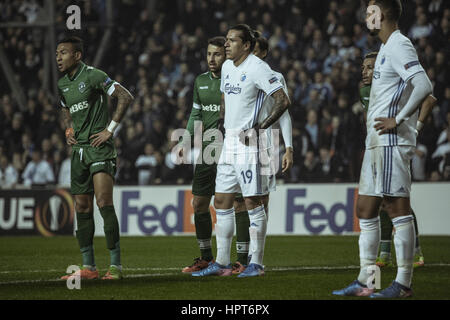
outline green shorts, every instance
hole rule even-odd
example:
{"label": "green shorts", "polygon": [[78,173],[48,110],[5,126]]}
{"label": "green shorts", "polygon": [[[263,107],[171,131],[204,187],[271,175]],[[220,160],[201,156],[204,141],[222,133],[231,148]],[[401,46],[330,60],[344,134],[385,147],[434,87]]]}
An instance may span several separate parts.
{"label": "green shorts", "polygon": [[201,163],[203,164],[197,164],[195,168],[193,182],[192,191],[193,195],[200,196],[204,196],[209,197],[214,195],[215,189],[215,182],[217,169],[217,165],[215,164],[210,165]]}
{"label": "green shorts", "polygon": [[115,148],[107,144],[103,144],[101,147],[95,148],[89,145],[78,146],[78,145],[73,146],[71,160],[71,192],[73,195],[84,194],[91,194],[94,192],[93,177],[94,174],[100,172],[104,172],[110,175],[114,179],[116,171],[116,153]]}

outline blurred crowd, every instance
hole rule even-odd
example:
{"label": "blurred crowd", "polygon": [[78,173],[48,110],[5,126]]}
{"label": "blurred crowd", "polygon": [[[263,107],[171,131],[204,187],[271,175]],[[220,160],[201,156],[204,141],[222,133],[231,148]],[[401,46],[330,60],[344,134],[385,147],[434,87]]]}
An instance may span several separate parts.
{"label": "blurred crowd", "polygon": [[[153,1],[115,0],[113,34],[99,68],[131,91],[135,99],[120,127],[115,139],[118,152],[118,166],[116,182],[123,185],[191,184],[193,171],[191,165],[175,165],[170,152],[175,143],[170,140],[173,129],[185,128],[192,106],[192,90],[195,76],[206,71],[206,44],[209,37],[226,34],[228,27],[238,23],[245,23],[260,31],[269,40],[270,50],[267,61],[273,69],[284,74],[292,102],[290,110],[293,124],[294,167],[287,173],[277,175],[287,183],[309,182],[358,182],[366,130],[359,98],[362,59],[366,53],[377,50],[380,44],[378,40],[368,35],[365,24],[366,2],[362,0],[281,0],[221,0]],[[57,98],[42,87],[44,58],[45,28],[0,28],[0,41],[27,98],[25,111],[19,108],[4,76],[0,77],[0,187],[9,187],[19,184],[31,185],[54,184],[68,185],[70,181],[70,149],[66,146]],[[413,41],[421,62],[433,84],[438,103],[418,137],[418,147],[411,166],[414,181],[433,181],[450,180],[450,92],[448,63],[450,10],[448,0],[409,0],[403,1],[404,9],[400,24],[401,31]],[[82,12],[82,31],[74,33],[85,40],[85,63],[92,64],[105,30],[105,0],[67,1],[59,0],[55,2],[58,38],[63,38],[68,4],[78,3]],[[33,22],[42,18],[43,1],[7,1],[0,2],[0,22],[22,21]]]}

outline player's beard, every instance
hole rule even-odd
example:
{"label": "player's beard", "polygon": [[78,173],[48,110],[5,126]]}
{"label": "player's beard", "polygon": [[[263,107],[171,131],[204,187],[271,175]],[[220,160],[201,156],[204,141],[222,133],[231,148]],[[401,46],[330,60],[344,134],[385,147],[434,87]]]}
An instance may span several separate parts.
{"label": "player's beard", "polygon": [[377,36],[378,36],[378,35],[380,31],[380,29],[370,29],[369,32],[370,35],[374,37]]}

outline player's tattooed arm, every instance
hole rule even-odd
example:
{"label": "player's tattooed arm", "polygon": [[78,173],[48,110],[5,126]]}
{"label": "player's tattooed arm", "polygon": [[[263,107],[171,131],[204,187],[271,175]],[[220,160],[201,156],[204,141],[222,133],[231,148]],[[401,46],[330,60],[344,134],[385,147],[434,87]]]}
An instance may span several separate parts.
{"label": "player's tattooed arm", "polygon": [[280,89],[275,92],[272,95],[275,101],[274,104],[271,114],[259,124],[259,128],[262,129],[266,129],[268,128],[278,120],[288,108],[290,105],[290,101],[283,89]]}
{"label": "player's tattooed arm", "polygon": [[118,124],[122,120],[128,108],[131,104],[134,99],[134,98],[128,90],[119,84],[115,84],[115,89],[113,93],[112,92],[112,96],[117,98],[118,100],[117,107],[115,112],[113,115],[112,120],[116,121]]}
{"label": "player's tattooed arm", "polygon": [[68,108],[62,107],[62,118],[65,129],[66,127],[65,133],[66,139],[66,143],[69,145],[73,145],[77,143],[77,142],[74,135],[74,131],[72,125],[72,121],[70,113],[70,111]]}
{"label": "player's tattooed arm", "polygon": [[[132,102],[134,98],[128,90],[119,84],[114,84],[115,88],[114,93],[113,91],[112,96],[118,99],[116,110],[113,115],[112,119],[117,125],[123,118]],[[90,137],[91,141],[91,145],[94,147],[99,147],[110,138],[114,134],[106,127],[104,130],[98,133],[94,134]]]}

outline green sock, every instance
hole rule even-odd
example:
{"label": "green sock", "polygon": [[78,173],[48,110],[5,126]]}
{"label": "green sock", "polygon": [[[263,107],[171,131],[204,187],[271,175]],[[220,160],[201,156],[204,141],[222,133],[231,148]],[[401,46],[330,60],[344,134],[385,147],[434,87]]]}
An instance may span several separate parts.
{"label": "green sock", "polygon": [[114,206],[106,206],[99,209],[101,215],[102,215],[104,222],[104,231],[106,239],[107,247],[110,251],[110,255],[111,265],[121,266],[120,249],[120,245],[119,241],[120,239],[119,230],[119,226],[117,218],[115,211]]}
{"label": "green sock", "polygon": [[93,245],[93,239],[95,231],[95,226],[92,212],[86,213],[80,213],[76,212],[77,224],[77,228],[76,235],[82,255],[82,262],[83,266],[95,266],[94,250]]}
{"label": "green sock", "polygon": [[237,257],[237,261],[243,265],[247,265],[248,254],[249,250],[250,237],[249,232],[250,223],[249,216],[247,211],[242,211],[244,212],[239,212],[235,214],[236,224],[236,241]]}
{"label": "green sock", "polygon": [[417,219],[414,211],[411,208],[411,214],[412,214],[414,218],[413,222],[414,222],[415,231],[416,239],[415,245],[416,251],[420,249],[419,237],[418,228]]}
{"label": "green sock", "polygon": [[202,259],[209,261],[213,260],[212,247],[211,237],[212,235],[212,219],[209,211],[202,213],[194,213],[194,221],[196,232],[197,241],[200,249]]}
{"label": "green sock", "polygon": [[392,222],[388,214],[385,210],[380,210],[380,219],[381,231],[380,252],[390,253],[391,251],[391,247],[392,233],[393,227]]}

